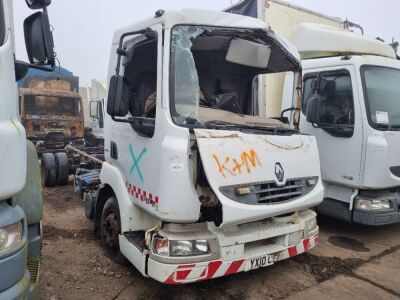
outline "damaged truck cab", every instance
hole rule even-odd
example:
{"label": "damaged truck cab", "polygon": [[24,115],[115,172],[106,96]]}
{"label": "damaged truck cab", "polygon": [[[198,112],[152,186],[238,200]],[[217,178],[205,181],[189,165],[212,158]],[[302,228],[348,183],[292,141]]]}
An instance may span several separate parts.
{"label": "damaged truck cab", "polygon": [[308,209],[321,203],[323,195],[317,146],[314,137],[300,134],[293,120],[267,118],[259,113],[265,104],[258,96],[257,77],[262,74],[292,72],[298,76],[301,67],[297,50],[263,22],[255,19],[219,12],[187,9],[182,11],[158,11],[154,17],[115,32],[109,67],[109,91],[105,121],[105,159],[100,173],[101,185],[95,204],[95,225],[100,235],[105,252],[118,263],[128,259],[143,275],[168,284],[186,283],[214,278],[267,266],[306,251],[316,245],[319,231],[315,212]]}

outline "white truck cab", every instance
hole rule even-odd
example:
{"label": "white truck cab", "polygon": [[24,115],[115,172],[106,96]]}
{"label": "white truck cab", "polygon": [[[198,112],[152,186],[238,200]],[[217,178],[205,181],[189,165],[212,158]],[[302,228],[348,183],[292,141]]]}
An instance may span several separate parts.
{"label": "white truck cab", "polygon": [[13,0],[0,0],[0,127],[0,271],[0,299],[32,299],[36,297],[38,283],[42,233],[41,222],[43,214],[41,185],[39,164],[35,147],[26,138],[26,133],[18,115],[18,98],[17,81],[21,79],[26,75],[29,66],[46,69],[50,66],[54,67],[53,42],[48,19],[46,7],[50,4],[51,0],[34,0],[26,1],[29,7],[33,9],[43,9],[43,12],[36,12],[24,21],[25,40],[31,65],[15,60],[13,9]]}
{"label": "white truck cab", "polygon": [[[301,54],[303,71],[303,99],[299,120],[297,116],[298,103],[293,96],[294,86],[298,86],[298,79],[293,77],[293,73],[278,74],[267,77],[264,81],[266,90],[267,107],[272,108],[269,115],[276,116],[282,111],[284,116],[290,111],[295,112],[302,133],[313,135],[317,139],[321,162],[322,177],[325,188],[324,202],[318,207],[318,212],[348,221],[371,225],[384,225],[400,221],[399,201],[400,159],[396,154],[400,140],[400,114],[397,103],[399,96],[400,64],[392,47],[380,41],[351,32],[350,29],[363,32],[362,26],[329,16],[280,0],[242,0],[226,11],[251,15],[267,22],[279,33],[292,42]],[[306,116],[310,98],[314,99],[310,111],[310,120]],[[272,99],[283,99],[273,104]]]}
{"label": "white truck cab", "polygon": [[301,131],[313,135],[317,139],[321,162],[322,176],[325,188],[324,202],[319,206],[318,212],[345,220],[368,225],[382,225],[400,222],[400,159],[398,152],[400,145],[400,107],[398,103],[400,99],[400,63],[391,47],[380,41],[353,33],[348,30],[324,25],[310,24],[301,24],[292,41],[297,47],[303,58],[303,101],[300,125]]}
{"label": "white truck cab", "polygon": [[219,12],[189,9],[181,11],[157,11],[155,16],[117,31],[114,36],[109,69],[109,91],[105,121],[105,158],[100,175],[102,184],[96,200],[94,219],[106,253],[114,260],[120,262],[127,259],[143,274],[166,284],[178,284],[210,279],[263,267],[304,252],[316,245],[319,231],[316,221],[316,213],[308,209],[321,203],[323,194],[317,145],[314,136],[300,134],[292,122],[280,118],[268,119],[258,113],[265,104],[258,94],[256,79],[259,74],[291,71],[298,75],[301,68],[298,54],[292,45],[271,30],[270,26],[256,19]]}

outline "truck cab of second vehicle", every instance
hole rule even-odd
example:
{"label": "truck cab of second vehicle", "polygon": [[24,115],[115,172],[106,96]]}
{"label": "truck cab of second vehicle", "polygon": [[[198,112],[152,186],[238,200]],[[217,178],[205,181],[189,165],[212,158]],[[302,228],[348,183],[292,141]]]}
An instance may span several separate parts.
{"label": "truck cab of second vehicle", "polygon": [[316,136],[321,160],[322,176],[325,188],[324,202],[319,206],[319,212],[345,220],[368,225],[382,225],[400,222],[400,159],[398,153],[400,145],[400,107],[398,103],[400,96],[400,64],[392,47],[381,41],[350,32],[349,30],[314,24],[301,24],[292,42],[297,46],[303,58],[303,101],[300,126],[302,131]]}

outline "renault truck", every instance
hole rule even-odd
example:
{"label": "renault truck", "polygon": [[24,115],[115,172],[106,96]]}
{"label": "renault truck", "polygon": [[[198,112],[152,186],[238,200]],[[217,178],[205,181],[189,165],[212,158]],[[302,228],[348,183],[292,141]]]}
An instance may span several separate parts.
{"label": "renault truck", "polygon": [[298,53],[292,45],[260,20],[221,12],[187,9],[181,11],[157,11],[154,16],[116,31],[113,40],[110,58],[105,121],[105,158],[100,171],[100,183],[96,191],[92,190],[84,196],[94,196],[88,203],[88,217],[94,219],[94,226],[105,252],[110,258],[119,263],[130,262],[145,276],[166,284],[180,284],[206,280],[265,267],[305,252],[316,246],[319,232],[315,213],[311,208],[321,203],[323,194],[318,151],[315,137],[301,134],[290,118],[266,118],[261,110],[265,104],[259,95],[257,78],[262,74],[293,72],[296,78],[300,77],[301,65]]}
{"label": "renault truck", "polygon": [[13,11],[13,0],[0,0],[0,101],[0,203],[0,299],[32,299],[36,297],[40,260],[42,231],[41,227],[42,213],[42,201],[40,169],[35,148],[26,138],[26,134],[18,115],[18,96],[17,81],[24,77],[28,70],[29,66],[44,69],[54,69],[54,59],[53,42],[48,19],[47,10],[50,0],[26,0],[27,5],[33,9],[43,9],[43,12],[39,11],[27,18],[24,22],[25,40],[30,64],[15,59]]}
{"label": "renault truck", "polygon": [[[317,208],[320,213],[350,222],[374,226],[391,224],[400,222],[400,159],[397,154],[400,143],[400,112],[398,102],[400,95],[400,63],[393,48],[379,39],[365,37],[362,27],[351,22],[328,16],[279,0],[262,1],[254,0],[244,0],[227,10],[240,14],[248,14],[272,24],[277,32],[289,39],[297,48],[302,58],[303,74],[303,88],[297,91],[304,97],[299,111],[292,97],[293,86],[297,85],[296,79],[289,73],[281,73],[274,78],[279,84],[273,95],[277,95],[282,101],[281,105],[274,106],[273,116],[279,116],[282,112],[293,112],[302,132],[316,136],[320,156],[322,177],[325,189],[324,202]],[[272,85],[268,78],[264,82],[267,89]]]}

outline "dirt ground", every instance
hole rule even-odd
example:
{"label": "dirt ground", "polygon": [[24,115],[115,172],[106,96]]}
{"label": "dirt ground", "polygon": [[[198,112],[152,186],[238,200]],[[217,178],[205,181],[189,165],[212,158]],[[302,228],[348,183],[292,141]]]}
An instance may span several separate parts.
{"label": "dirt ground", "polygon": [[103,254],[99,241],[93,238],[93,223],[85,218],[82,201],[74,195],[72,186],[44,190],[45,209],[43,230],[44,234],[39,294],[40,299],[178,299],[282,299],[286,298],[297,299],[400,299],[400,225],[375,228],[347,224],[336,220],[320,217],[319,222],[321,231],[319,245],[309,253],[278,263],[271,267],[206,282],[179,286],[166,286],[151,279],[142,277],[134,267],[124,267],[113,263]]}

